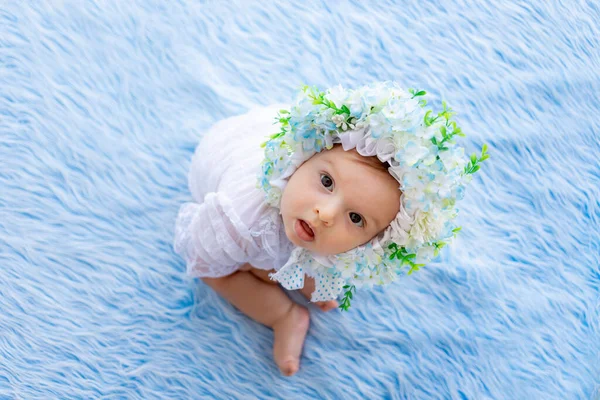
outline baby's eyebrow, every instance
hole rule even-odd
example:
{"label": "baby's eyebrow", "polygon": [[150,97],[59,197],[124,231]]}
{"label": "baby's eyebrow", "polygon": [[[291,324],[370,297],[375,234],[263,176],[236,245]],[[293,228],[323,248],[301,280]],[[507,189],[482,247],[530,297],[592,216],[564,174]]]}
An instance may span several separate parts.
{"label": "baby's eyebrow", "polygon": [[332,161],[325,159],[321,160],[326,164],[332,169],[335,174],[336,172],[336,171],[334,163]]}
{"label": "baby's eyebrow", "polygon": [[375,227],[380,226],[380,221],[372,215],[361,214],[365,219],[373,221]]}
{"label": "baby's eyebrow", "polygon": [[370,217],[374,222],[376,226],[377,226],[381,225],[379,220],[378,219],[374,217]]}
{"label": "baby's eyebrow", "polygon": [[376,212],[372,212],[366,213],[362,212],[367,210],[362,209],[362,207],[351,207],[349,208],[354,208],[354,212],[356,212],[365,218],[369,222],[373,221],[372,222],[375,226],[379,226],[381,225],[381,221],[377,218],[375,216]]}

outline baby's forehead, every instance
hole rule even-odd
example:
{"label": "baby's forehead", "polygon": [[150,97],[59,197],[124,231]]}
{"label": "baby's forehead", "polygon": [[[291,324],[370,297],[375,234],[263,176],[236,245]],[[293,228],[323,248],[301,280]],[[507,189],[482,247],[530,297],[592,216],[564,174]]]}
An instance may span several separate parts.
{"label": "baby's forehead", "polygon": [[363,156],[358,153],[356,149],[344,150],[341,145],[336,145],[330,150],[326,150],[322,152],[323,159],[330,162],[334,162],[338,160],[342,160],[347,162],[351,162],[364,165],[375,169],[387,173],[387,166],[383,163],[375,156]]}

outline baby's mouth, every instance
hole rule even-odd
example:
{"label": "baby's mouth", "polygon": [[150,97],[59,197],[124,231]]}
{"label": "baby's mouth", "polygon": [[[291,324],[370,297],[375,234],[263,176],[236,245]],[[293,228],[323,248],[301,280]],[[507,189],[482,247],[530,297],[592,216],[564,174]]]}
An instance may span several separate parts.
{"label": "baby's mouth", "polygon": [[302,220],[296,220],[294,227],[294,229],[298,237],[302,240],[306,242],[310,242],[314,240],[314,236],[315,236],[314,232],[310,226],[306,221]]}

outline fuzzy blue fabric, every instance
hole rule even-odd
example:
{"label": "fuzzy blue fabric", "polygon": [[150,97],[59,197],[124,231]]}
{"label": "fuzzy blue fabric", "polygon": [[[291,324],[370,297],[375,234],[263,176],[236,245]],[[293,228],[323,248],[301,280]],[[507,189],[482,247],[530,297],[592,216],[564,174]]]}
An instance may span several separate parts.
{"label": "fuzzy blue fabric", "polygon": [[[0,399],[99,398],[176,399],[201,398],[368,399],[587,399],[600,397],[600,108],[599,7],[594,1],[468,2],[452,9],[437,1],[383,2],[149,1],[30,1],[3,2],[0,6]],[[185,278],[183,261],[171,250],[174,220],[180,204],[190,199],[186,174],[196,142],[209,124],[259,105],[288,101],[302,82],[327,87],[339,83],[352,87],[388,78],[428,92],[434,106],[447,99],[467,137],[462,143],[471,151],[488,142],[491,157],[476,176],[461,206],[459,237],[433,264],[385,289],[358,293],[349,312],[314,313],[298,375],[282,378],[271,358],[272,332],[244,316],[201,283]]]}

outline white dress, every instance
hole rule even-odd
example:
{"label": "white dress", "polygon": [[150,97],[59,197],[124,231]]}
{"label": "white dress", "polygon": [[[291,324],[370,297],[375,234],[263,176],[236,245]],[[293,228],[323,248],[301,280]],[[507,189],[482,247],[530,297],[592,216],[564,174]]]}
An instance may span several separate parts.
{"label": "white dress", "polygon": [[257,177],[265,152],[260,146],[270,135],[278,132],[278,127],[274,123],[278,111],[287,105],[275,105],[253,110],[243,115],[227,118],[216,123],[203,135],[192,159],[188,179],[193,202],[184,203],[180,208],[175,227],[174,249],[186,262],[188,274],[194,277],[219,277],[229,275],[246,263],[265,270],[280,269],[290,257],[293,246],[285,234],[279,210],[267,204],[264,193],[257,185]]}

